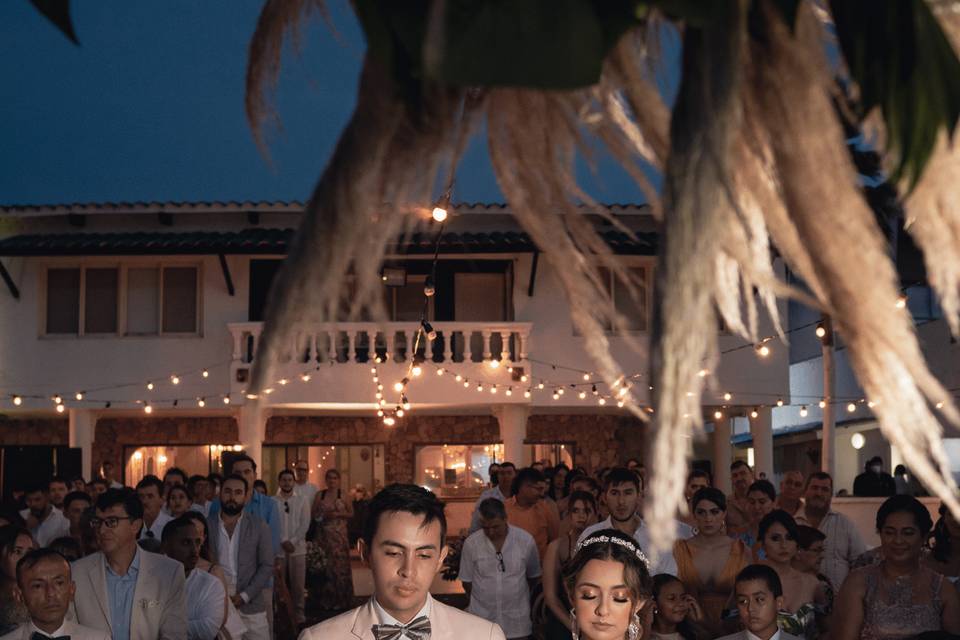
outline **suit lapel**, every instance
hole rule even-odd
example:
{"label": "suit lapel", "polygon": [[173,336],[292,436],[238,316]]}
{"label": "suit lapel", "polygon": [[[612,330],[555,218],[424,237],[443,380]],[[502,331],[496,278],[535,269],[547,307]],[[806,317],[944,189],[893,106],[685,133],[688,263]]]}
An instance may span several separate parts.
{"label": "suit lapel", "polygon": [[378,624],[379,621],[374,611],[372,597],[365,604],[358,608],[357,613],[353,627],[351,631],[358,638],[366,640],[370,640],[374,638],[372,629],[373,625]]}
{"label": "suit lapel", "polygon": [[451,628],[451,624],[448,618],[446,608],[443,604],[432,598],[432,594],[427,596],[432,600],[430,608],[431,636],[431,640],[442,640],[454,637],[455,630]]}
{"label": "suit lapel", "polygon": [[[152,568],[149,553],[138,551],[140,557],[137,578],[134,590],[133,602],[131,611],[130,630],[130,634],[131,640],[140,637],[148,637],[147,629],[140,629],[146,618],[142,615],[137,615],[139,607],[142,612],[142,602],[149,599],[146,592],[148,588],[149,574]],[[142,635],[140,631],[144,632]]]}
{"label": "suit lapel", "polygon": [[109,600],[107,592],[106,579],[106,557],[101,553],[95,565],[95,570],[87,574],[92,582],[91,587],[112,635],[113,631]]}

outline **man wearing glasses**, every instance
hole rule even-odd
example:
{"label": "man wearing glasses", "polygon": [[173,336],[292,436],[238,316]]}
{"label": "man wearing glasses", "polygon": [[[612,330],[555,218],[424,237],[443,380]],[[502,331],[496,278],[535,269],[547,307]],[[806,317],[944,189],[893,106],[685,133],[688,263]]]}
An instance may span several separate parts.
{"label": "man wearing glasses", "polygon": [[309,482],[309,464],[307,460],[300,460],[294,465],[296,482],[293,490],[296,495],[303,497],[308,506],[312,506],[314,498],[319,489],[316,484]]}
{"label": "man wearing glasses", "polygon": [[289,588],[295,611],[297,625],[305,623],[305,592],[306,536],[310,521],[310,505],[304,497],[295,493],[295,477],[292,471],[285,469],[278,474],[279,489],[275,499],[279,507],[281,523],[281,545],[283,554],[280,559],[283,577]]}
{"label": "man wearing glasses", "polygon": [[479,504],[481,530],[470,535],[463,544],[459,577],[470,600],[467,611],[499,625],[507,638],[526,638],[532,635],[530,592],[541,577],[541,569],[537,547],[533,537],[523,529],[508,525],[506,507],[497,498],[487,498]]}
{"label": "man wearing glasses", "polygon": [[79,624],[109,633],[113,640],[187,640],[187,625],[184,570],[181,564],[164,556],[140,549],[137,544],[138,535],[143,525],[143,507],[135,492],[124,489],[109,489],[97,498],[94,517],[90,522],[95,531],[100,551],[79,560],[73,565],[74,580],[77,586],[75,598],[76,619]]}

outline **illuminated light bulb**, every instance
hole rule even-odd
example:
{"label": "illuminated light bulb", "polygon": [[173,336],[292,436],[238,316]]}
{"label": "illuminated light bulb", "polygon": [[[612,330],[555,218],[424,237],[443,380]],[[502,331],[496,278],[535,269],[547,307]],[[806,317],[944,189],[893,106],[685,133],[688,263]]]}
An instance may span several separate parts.
{"label": "illuminated light bulb", "polygon": [[625,403],[621,400],[620,399],[617,403],[618,408],[623,408]]}
{"label": "illuminated light bulb", "polygon": [[578,396],[581,400],[585,399],[587,394],[585,391],[581,391],[578,395]]}
{"label": "illuminated light bulb", "polygon": [[941,401],[939,402],[937,402],[935,406],[936,406],[937,409],[942,409],[944,405],[945,404]]}
{"label": "illuminated light bulb", "polygon": [[148,403],[144,405],[144,411],[146,414],[150,414],[154,411],[153,410],[152,406]]}
{"label": "illuminated light bulb", "polygon": [[154,388],[154,383],[150,382],[148,382],[146,386],[147,390],[153,390]]}
{"label": "illuminated light bulb", "polygon": [[225,395],[223,398],[223,403],[227,405],[231,404],[230,403],[230,399],[229,395]]}
{"label": "illuminated light bulb", "polygon": [[528,377],[526,374],[522,374],[524,375],[521,375],[520,380],[522,382],[527,382],[529,378]]}
{"label": "illuminated light bulb", "polygon": [[443,376],[444,374],[444,369],[441,368],[437,370],[437,375],[439,376]]}
{"label": "illuminated light bulb", "polygon": [[402,406],[404,410],[409,411],[411,407],[410,403],[405,398],[402,405]]}
{"label": "illuminated light bulb", "polygon": [[465,380],[464,379],[463,386],[465,388],[469,388],[469,381]]}
{"label": "illuminated light bulb", "polygon": [[77,392],[75,395],[75,399],[78,401],[82,401],[84,396],[82,392]]}
{"label": "illuminated light bulb", "polygon": [[62,397],[59,395],[55,395],[52,399],[57,405],[62,404]]}
{"label": "illuminated light bulb", "polygon": [[268,395],[274,392],[274,389],[272,388],[266,388],[265,390],[264,388],[264,393]]}
{"label": "illuminated light bulb", "polygon": [[725,394],[724,392],[723,399],[726,401],[730,401],[732,398],[732,394],[728,392],[726,392]]}
{"label": "illuminated light bulb", "polygon": [[762,344],[757,346],[756,350],[757,354],[761,357],[765,357],[769,356],[770,352],[769,348],[766,344]]}
{"label": "illuminated light bulb", "polygon": [[823,399],[821,399],[818,404],[819,408],[824,409],[826,406],[826,401]]}
{"label": "illuminated light bulb", "polygon": [[721,411],[717,410],[714,414],[714,418],[720,420],[718,419],[722,419],[723,415],[723,414]]}
{"label": "illuminated light bulb", "polygon": [[529,389],[524,391],[524,398],[530,399],[529,398],[531,397],[531,393]]}
{"label": "illuminated light bulb", "polygon": [[557,393],[562,396],[565,392],[566,391],[562,388],[558,388]]}
{"label": "illuminated light bulb", "polygon": [[653,407],[647,407],[646,410],[648,413],[653,414],[655,410],[654,409]]}
{"label": "illuminated light bulb", "polygon": [[382,384],[377,384],[377,390],[382,392],[384,388]]}
{"label": "illuminated light bulb", "polygon": [[508,373],[512,373],[514,370],[513,366],[508,366],[507,369]]}
{"label": "illuminated light bulb", "polygon": [[600,397],[598,401],[598,403],[600,406],[604,406],[606,403],[606,399],[602,397]]}
{"label": "illuminated light bulb", "polygon": [[782,399],[778,399],[776,403],[778,407],[782,407],[784,406],[784,402]]}
{"label": "illuminated light bulb", "polygon": [[584,373],[583,376],[583,380],[585,381],[589,381],[590,379],[590,374],[588,373]]}
{"label": "illuminated light bulb", "polygon": [[543,381],[540,381],[537,386],[538,389],[544,389],[545,385]]}
{"label": "illuminated light bulb", "polygon": [[496,359],[492,359],[489,363],[490,368],[495,369],[499,368],[500,364],[500,361]]}
{"label": "illuminated light bulb", "polygon": [[751,411],[750,416],[753,420],[754,419],[758,418],[759,414],[757,410],[755,409]]}
{"label": "illuminated light bulb", "polygon": [[278,381],[278,383],[282,386],[284,386],[288,384],[289,380],[285,379],[287,378],[283,378]]}
{"label": "illuminated light bulb", "polygon": [[508,387],[505,392],[505,395],[508,396],[512,396],[512,387]]}
{"label": "illuminated light bulb", "polygon": [[204,407],[206,403],[204,398],[199,398],[197,402],[199,407]]}
{"label": "illuminated light bulb", "polygon": [[248,399],[254,399],[258,398],[258,394],[252,393],[248,393],[244,396]]}
{"label": "illuminated light bulb", "polygon": [[384,412],[382,409],[378,409],[377,414],[378,417],[382,417],[384,416]]}
{"label": "illuminated light bulb", "polygon": [[419,365],[414,365],[412,368],[411,372],[413,376],[418,377],[422,375],[422,367]]}
{"label": "illuminated light bulb", "polygon": [[868,401],[867,404],[868,407],[872,409],[873,408],[875,407],[875,403],[872,401]]}
{"label": "illuminated light bulb", "polygon": [[170,379],[172,384],[177,385],[180,383],[180,378],[176,375],[172,375]]}
{"label": "illuminated light bulb", "polygon": [[398,408],[395,412],[396,417],[401,419],[404,415],[404,411],[402,408]]}
{"label": "illuminated light bulb", "polygon": [[799,413],[800,417],[807,417],[808,413],[808,410],[806,406],[804,405],[805,406],[801,406]]}
{"label": "illuminated light bulb", "polygon": [[208,378],[209,376],[209,372],[207,369],[203,369],[205,370],[202,370],[201,374],[203,378]]}
{"label": "illuminated light bulb", "polygon": [[393,385],[394,391],[399,392],[403,390],[404,386],[403,382],[398,381]]}
{"label": "illuminated light bulb", "polygon": [[598,395],[598,390],[595,384],[591,386],[591,392],[594,396]]}
{"label": "illuminated light bulb", "polygon": [[381,406],[385,406],[386,404],[386,400],[381,398],[378,402],[379,405]]}
{"label": "illuminated light bulb", "polygon": [[560,396],[556,391],[555,391],[552,396],[553,399],[555,400],[559,400]]}
{"label": "illuminated light bulb", "polygon": [[387,426],[393,426],[396,422],[394,418],[390,416],[385,416],[383,420],[384,424]]}
{"label": "illuminated light bulb", "polygon": [[58,413],[62,413],[65,411],[65,407],[63,404],[60,404],[56,405],[56,410]]}
{"label": "illuminated light bulb", "polygon": [[240,444],[235,444],[233,447],[233,451],[236,452],[238,452],[242,451],[242,445]]}
{"label": "illuminated light bulb", "polygon": [[447,219],[448,215],[448,211],[443,207],[437,206],[432,211],[432,217],[434,221],[439,222],[443,222]]}
{"label": "illuminated light bulb", "polygon": [[19,406],[22,404],[22,399],[19,395],[14,395],[12,400],[14,405]]}
{"label": "illuminated light bulb", "polygon": [[302,382],[308,382],[311,378],[310,374],[306,373],[302,374],[301,374],[300,378]]}
{"label": "illuminated light bulb", "polygon": [[461,382],[463,379],[462,375],[458,374],[456,374],[455,377],[455,381],[457,382]]}
{"label": "illuminated light bulb", "polygon": [[490,389],[490,393],[492,394],[496,394],[498,391],[498,389],[496,385],[493,385]]}
{"label": "illuminated light bulb", "polygon": [[705,378],[709,373],[709,371],[705,369],[701,369],[698,373],[698,377]]}
{"label": "illuminated light bulb", "polygon": [[855,403],[849,403],[847,406],[847,412],[852,413],[856,411],[856,407]]}
{"label": "illuminated light bulb", "polygon": [[139,450],[134,452],[133,456],[132,456],[134,460],[138,461],[142,460],[143,455],[141,451],[140,452]]}
{"label": "illuminated light bulb", "polygon": [[826,335],[826,328],[822,323],[818,323],[815,330],[815,334],[818,338],[823,339]]}
{"label": "illuminated light bulb", "polygon": [[384,396],[381,395],[383,394],[378,391],[375,395],[375,398],[379,400],[380,399]]}
{"label": "illuminated light bulb", "polygon": [[897,299],[895,306],[898,309],[905,309],[907,302],[907,296],[904,294],[900,294]]}
{"label": "illuminated light bulb", "polygon": [[[618,392],[619,396],[622,397],[626,396],[629,391],[629,387],[623,386]],[[692,392],[687,395],[693,395]]]}
{"label": "illuminated light bulb", "polygon": [[476,389],[478,392],[482,392],[483,391],[483,387],[482,383],[478,383]]}
{"label": "illuminated light bulb", "polygon": [[424,285],[424,295],[427,297],[433,297],[436,292],[435,286],[429,278]]}
{"label": "illuminated light bulb", "polygon": [[168,460],[167,456],[165,455],[161,455],[158,457],[158,461],[162,464],[166,463]]}

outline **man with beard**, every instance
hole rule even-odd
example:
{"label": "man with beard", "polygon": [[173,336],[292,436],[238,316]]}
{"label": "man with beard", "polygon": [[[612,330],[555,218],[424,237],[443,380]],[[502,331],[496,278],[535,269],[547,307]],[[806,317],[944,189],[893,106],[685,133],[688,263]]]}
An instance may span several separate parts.
{"label": "man with beard", "polygon": [[185,583],[187,606],[188,640],[214,640],[225,621],[227,613],[225,590],[220,580],[208,572],[195,570],[198,561],[203,540],[194,520],[181,516],[166,524],[162,533],[162,550],[168,557],[182,563],[186,577]]}
{"label": "man with beard", "polygon": [[187,628],[184,572],[180,564],[164,556],[141,549],[137,543],[138,534],[143,525],[143,508],[135,492],[129,489],[109,489],[97,498],[91,526],[95,532],[100,551],[86,556],[75,562],[73,568],[77,588],[74,598],[77,620],[80,624],[109,633],[113,640],[187,640]]}
{"label": "man with beard", "polygon": [[68,487],[66,482],[62,477],[55,476],[48,481],[48,491],[51,504],[56,508],[62,511],[64,507],[64,499],[68,492]]}
{"label": "man with beard", "polygon": [[65,618],[76,589],[72,578],[70,565],[63,556],[51,549],[39,549],[28,552],[17,564],[16,572],[18,592],[30,615],[31,621],[1,638],[0,640],[38,640],[50,638],[67,638],[73,640],[109,640],[108,633],[83,626]]}
{"label": "man with beard", "polygon": [[370,503],[362,537],[363,555],[370,567],[374,585],[374,594],[365,604],[303,631],[299,640],[319,640],[353,638],[361,640],[403,639],[458,640],[504,640],[503,632],[497,625],[433,599],[429,594],[430,585],[442,566],[448,550],[445,545],[446,523],[443,504],[435,495],[419,486],[394,483],[376,494]]}
{"label": "man with beard", "polygon": [[271,582],[275,557],[270,528],[257,514],[244,509],[248,492],[253,490],[242,475],[232,474],[223,479],[219,498],[219,509],[210,518],[209,551],[213,560],[222,566],[227,579],[229,595],[247,629],[242,640],[269,640],[270,636],[264,591]]}
{"label": "man with beard", "polygon": [[45,547],[57,538],[69,535],[70,526],[69,522],[59,509],[55,508],[50,502],[48,487],[48,483],[34,483],[26,488],[25,497],[27,509],[20,512],[36,542],[39,547]]}
{"label": "man with beard", "polygon": [[748,530],[750,521],[749,502],[747,496],[748,489],[755,480],[753,471],[749,465],[742,460],[736,460],[730,465],[731,482],[733,489],[733,493],[727,497],[727,511],[726,520],[727,534],[734,537]]}
{"label": "man with beard", "polygon": [[849,572],[851,563],[867,549],[854,523],[846,516],[831,509],[833,489],[832,478],[827,472],[815,472],[808,477],[804,496],[805,502],[803,509],[797,514],[796,520],[798,524],[810,526],[820,530],[826,536],[821,571],[830,581],[832,585],[841,585]]}
{"label": "man with beard", "polygon": [[[604,496],[610,515],[604,520],[585,529],[578,539],[578,544],[598,531],[613,528],[634,538],[642,550],[650,547],[649,532],[641,515],[644,487],[640,475],[623,467],[618,467],[610,470],[606,475],[604,483]],[[677,566],[673,553],[661,553],[657,563],[648,567],[651,575],[666,573],[677,576]],[[684,523],[677,521],[677,537],[685,539],[693,535],[692,529]]]}

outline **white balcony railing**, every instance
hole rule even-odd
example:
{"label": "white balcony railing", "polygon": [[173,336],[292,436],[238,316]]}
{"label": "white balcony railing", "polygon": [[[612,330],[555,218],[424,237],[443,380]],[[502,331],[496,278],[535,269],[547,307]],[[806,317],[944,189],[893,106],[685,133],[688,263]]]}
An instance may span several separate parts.
{"label": "white balcony railing", "polygon": [[[437,335],[433,341],[422,339],[414,355],[414,341],[420,325],[413,322],[362,323],[332,323],[305,326],[293,332],[287,349],[282,352],[279,358],[282,363],[362,363],[373,361],[378,357],[385,362],[406,362],[415,355],[425,361],[437,363],[476,363],[497,359],[514,363],[526,362],[532,323],[498,322],[435,322],[430,324]],[[253,362],[263,326],[260,322],[228,323],[233,342],[233,360],[235,364],[248,364]]]}

